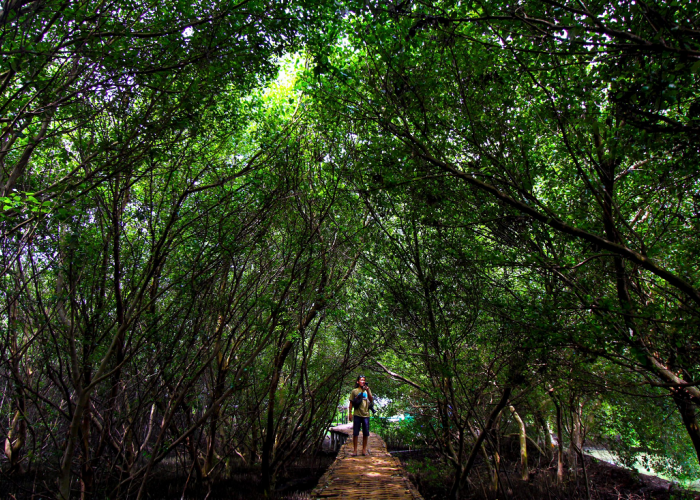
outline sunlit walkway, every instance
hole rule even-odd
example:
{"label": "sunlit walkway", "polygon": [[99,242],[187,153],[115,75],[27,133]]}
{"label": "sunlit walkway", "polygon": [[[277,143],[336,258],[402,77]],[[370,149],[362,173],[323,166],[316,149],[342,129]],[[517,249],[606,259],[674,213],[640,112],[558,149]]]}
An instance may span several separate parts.
{"label": "sunlit walkway", "polygon": [[[351,435],[340,449],[336,460],[320,480],[318,485],[312,493],[312,498],[344,498],[356,500],[369,499],[389,499],[422,500],[421,496],[408,478],[399,460],[388,453],[384,442],[378,435],[371,433],[369,443],[370,454],[366,456],[361,455],[362,436],[358,443],[358,457],[352,457],[352,439]],[[351,426],[347,425],[333,428],[334,431],[351,434]]]}

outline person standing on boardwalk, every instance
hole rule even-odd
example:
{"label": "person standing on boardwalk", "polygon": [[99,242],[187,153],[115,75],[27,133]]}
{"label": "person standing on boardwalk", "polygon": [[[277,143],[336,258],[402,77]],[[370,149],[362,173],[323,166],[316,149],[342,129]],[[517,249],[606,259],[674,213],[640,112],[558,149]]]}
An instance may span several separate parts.
{"label": "person standing on boardwalk", "polygon": [[369,425],[369,411],[370,405],[373,401],[373,396],[364,376],[360,375],[356,380],[355,387],[350,395],[349,414],[349,419],[353,424],[353,456],[357,456],[357,448],[360,429],[362,429],[363,437],[362,456],[368,455]]}

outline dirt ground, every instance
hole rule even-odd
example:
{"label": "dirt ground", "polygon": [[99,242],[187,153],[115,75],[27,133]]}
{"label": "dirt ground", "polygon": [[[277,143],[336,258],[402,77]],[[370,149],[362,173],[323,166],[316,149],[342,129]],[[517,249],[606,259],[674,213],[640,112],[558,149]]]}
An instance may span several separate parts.
{"label": "dirt ground", "polygon": [[[511,499],[516,500],[545,499],[552,500],[577,499],[586,500],[587,496],[582,467],[577,468],[576,475],[570,470],[563,485],[557,485],[555,467],[540,463],[540,467],[532,467],[527,482],[520,479],[519,464],[502,459],[501,466],[500,483],[497,491],[493,491],[489,478],[489,472],[483,460],[478,462],[470,477],[467,488],[462,493],[462,498],[477,500]],[[657,477],[637,473],[590,457],[586,457],[586,470],[589,482],[590,498],[594,500],[700,500],[700,493],[681,489],[674,483]],[[447,497],[452,479],[452,473],[437,454],[421,452],[395,453],[401,459],[408,471],[410,477],[426,500],[441,500]]]}
{"label": "dirt ground", "polygon": [[[335,454],[322,453],[315,456],[303,457],[284,471],[277,480],[273,494],[266,497],[262,491],[259,468],[242,469],[237,471],[228,478],[215,480],[210,483],[200,484],[164,467],[156,471],[147,485],[145,498],[149,500],[302,500],[310,498],[309,493],[316,485],[323,474],[335,459]],[[55,500],[55,475],[50,471],[33,471],[20,477],[8,477],[0,473],[0,500]],[[96,500],[113,498],[113,488],[108,487],[92,496]]]}

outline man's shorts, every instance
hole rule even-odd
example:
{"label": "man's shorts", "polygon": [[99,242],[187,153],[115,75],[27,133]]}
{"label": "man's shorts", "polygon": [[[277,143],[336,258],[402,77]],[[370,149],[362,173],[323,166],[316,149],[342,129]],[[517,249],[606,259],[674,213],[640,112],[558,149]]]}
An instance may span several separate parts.
{"label": "man's shorts", "polygon": [[353,436],[358,436],[360,432],[360,428],[362,428],[363,436],[368,438],[369,434],[369,417],[361,417],[354,415],[353,418]]}

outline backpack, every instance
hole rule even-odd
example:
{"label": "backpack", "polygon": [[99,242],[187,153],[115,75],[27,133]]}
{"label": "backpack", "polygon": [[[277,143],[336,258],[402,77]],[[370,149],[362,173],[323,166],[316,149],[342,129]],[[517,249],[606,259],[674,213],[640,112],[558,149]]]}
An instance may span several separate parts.
{"label": "backpack", "polygon": [[363,394],[363,392],[359,392],[357,396],[352,400],[353,409],[358,409],[364,399]]}

